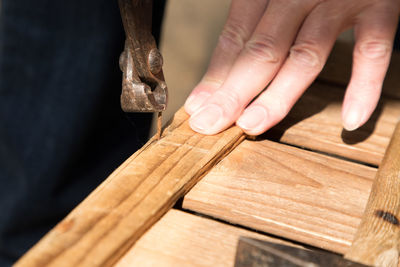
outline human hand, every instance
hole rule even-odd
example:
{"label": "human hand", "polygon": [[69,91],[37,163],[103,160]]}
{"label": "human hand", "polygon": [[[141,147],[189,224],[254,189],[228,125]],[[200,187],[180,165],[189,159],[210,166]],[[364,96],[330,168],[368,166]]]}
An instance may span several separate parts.
{"label": "human hand", "polygon": [[205,134],[215,134],[227,128],[235,122],[248,134],[255,135],[263,133],[284,118],[301,95],[315,79],[323,67],[338,35],[347,28],[354,27],[356,41],[353,56],[353,66],[351,79],[346,92],[342,108],[342,119],[345,130],[354,130],[366,122],[374,110],[379,99],[382,85],[390,59],[400,6],[400,0],[237,0],[233,0],[228,18],[220,37],[206,74],[190,95],[185,104],[185,109],[191,116],[189,123],[193,130]]}

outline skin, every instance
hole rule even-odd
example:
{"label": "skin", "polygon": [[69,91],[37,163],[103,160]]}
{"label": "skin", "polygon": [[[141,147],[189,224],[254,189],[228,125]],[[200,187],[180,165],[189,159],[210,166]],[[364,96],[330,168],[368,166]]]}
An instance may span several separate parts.
{"label": "skin", "polygon": [[382,84],[389,64],[400,7],[400,0],[237,0],[233,0],[228,18],[220,37],[206,74],[192,92],[185,104],[185,109],[191,116],[189,122],[192,129],[200,133],[211,135],[220,132],[235,123],[249,135],[258,135],[266,131],[284,118],[299,98],[315,79],[323,67],[338,35],[346,29],[354,27],[356,41],[353,56],[353,66],[351,79],[346,91],[342,108],[342,117],[343,125],[346,130],[355,130],[368,120],[375,108],[380,96]]}

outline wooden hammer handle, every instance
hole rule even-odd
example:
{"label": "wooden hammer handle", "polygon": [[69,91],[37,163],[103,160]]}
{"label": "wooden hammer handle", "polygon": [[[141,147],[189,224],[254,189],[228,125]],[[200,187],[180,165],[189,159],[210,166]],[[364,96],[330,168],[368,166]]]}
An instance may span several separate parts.
{"label": "wooden hammer handle", "polygon": [[378,266],[397,266],[399,255],[400,221],[400,214],[399,210],[400,204],[400,123],[397,123],[396,127],[374,180],[369,198],[363,217],[351,247],[345,257],[352,260],[369,265]]}

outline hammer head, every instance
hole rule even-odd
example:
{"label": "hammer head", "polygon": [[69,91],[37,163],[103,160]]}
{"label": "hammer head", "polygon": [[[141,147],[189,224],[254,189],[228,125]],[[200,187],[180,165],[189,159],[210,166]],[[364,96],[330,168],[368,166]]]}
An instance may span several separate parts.
{"label": "hammer head", "polygon": [[353,262],[344,258],[337,254],[320,251],[315,251],[278,244],[246,237],[240,237],[238,244],[235,263],[235,267],[261,267],[269,266],[302,267],[361,267],[366,265]]}
{"label": "hammer head", "polygon": [[123,25],[125,30],[126,38],[125,47],[120,57],[119,63],[123,74],[121,101],[121,107],[126,112],[160,112],[166,109],[168,97],[168,91],[162,70],[163,60],[162,56],[157,47],[151,32],[152,12],[152,0],[119,0],[119,3]]}

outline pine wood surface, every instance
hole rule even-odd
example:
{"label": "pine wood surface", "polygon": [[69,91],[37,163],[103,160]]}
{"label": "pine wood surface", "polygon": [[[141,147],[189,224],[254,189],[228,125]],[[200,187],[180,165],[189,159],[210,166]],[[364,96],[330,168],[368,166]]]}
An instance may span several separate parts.
{"label": "pine wood surface", "polygon": [[[243,225],[344,254],[350,245],[365,206],[376,169],[269,141],[256,141],[245,141],[218,165],[186,196],[183,204],[185,208]],[[151,140],[123,164],[81,204],[21,259],[16,266],[89,266],[110,265],[117,261],[147,229],[165,213],[179,197],[184,195],[208,169],[242,140],[243,134],[239,129],[233,128],[217,136],[206,137],[192,133],[186,122],[187,116],[182,110],[176,114],[175,119],[160,141]],[[347,56],[332,59],[321,75],[321,79],[337,84],[330,85],[324,82],[316,82],[295,106],[286,119],[264,136],[269,139],[366,163],[377,165],[381,162],[383,155],[400,114],[400,104],[398,100],[383,98],[372,118],[365,127],[353,132],[344,132],[341,122],[341,104],[345,87],[338,84],[345,84]],[[398,98],[396,75],[390,73],[385,83],[384,94]],[[396,70],[396,59],[391,68]]]}
{"label": "pine wood surface", "polygon": [[341,117],[341,104],[343,99],[344,91],[341,87],[319,82],[317,82],[312,85],[298,102],[286,118],[279,124],[268,132],[265,136],[274,140],[314,150],[336,155],[350,159],[375,165],[379,165],[396,123],[400,115],[400,101],[383,97],[368,123],[355,131],[349,132],[343,129]]}
{"label": "pine wood surface", "polygon": [[398,218],[400,218],[400,163],[400,124],[398,124],[388,147],[381,165],[380,165],[372,186],[371,193],[359,227],[354,240],[350,249],[346,256],[348,258],[368,265],[379,266],[398,266],[400,238],[400,222]]}
{"label": "pine wood surface", "polygon": [[273,142],[265,140],[259,142],[245,141],[241,144],[217,165],[185,196],[183,204],[184,208],[234,223],[322,248],[340,253],[345,253],[352,241],[367,201],[373,178],[376,172],[374,168]]}
{"label": "pine wood surface", "polygon": [[[337,40],[324,68],[320,74],[318,79],[333,83],[335,83],[343,85],[347,85],[350,79],[352,66],[353,42],[346,40]],[[394,51],[392,55],[390,64],[384,83],[383,90],[382,94],[388,97],[400,98],[400,77],[399,73],[400,67],[400,52]]]}
{"label": "pine wood surface", "polygon": [[241,130],[234,127],[216,136],[205,136],[193,132],[186,121],[188,117],[182,109],[175,115],[175,119],[159,141],[152,140],[125,162],[87,198],[37,244],[18,261],[16,266],[109,266],[116,262],[148,228],[172,207],[174,203],[190,189],[215,162],[242,140],[243,134]]}
{"label": "pine wood surface", "polygon": [[209,266],[218,267],[233,266],[235,257],[237,243],[240,236],[245,236],[265,240],[271,242],[292,245],[288,242],[284,242],[278,239],[274,239],[267,236],[250,231],[184,212],[172,209],[159,221],[141,237],[138,241],[124,256],[116,265],[116,267],[147,266]]}

